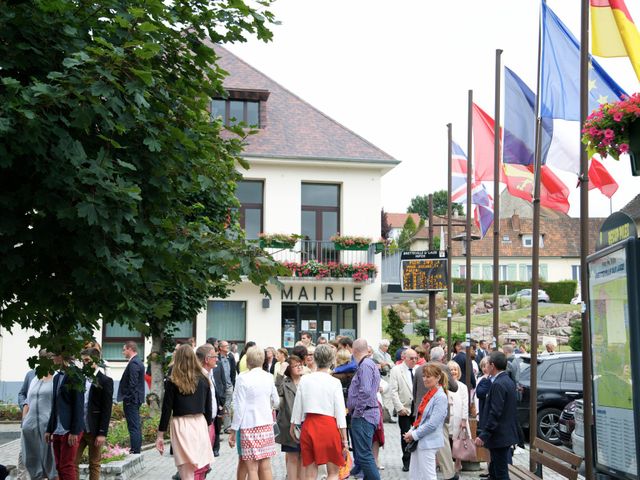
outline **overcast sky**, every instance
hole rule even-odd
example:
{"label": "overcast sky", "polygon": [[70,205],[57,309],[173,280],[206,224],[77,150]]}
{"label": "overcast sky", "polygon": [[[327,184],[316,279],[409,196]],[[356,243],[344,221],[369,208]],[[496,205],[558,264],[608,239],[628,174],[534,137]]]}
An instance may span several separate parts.
{"label": "overcast sky", "polygon": [[[442,2],[423,0],[388,1],[372,0],[277,0],[272,9],[283,25],[273,27],[274,40],[267,44],[255,40],[227,47],[234,53],[335,120],[403,162],[383,178],[382,189],[383,206],[387,212],[405,212],[412,197],[447,188],[447,123],[453,123],[454,138],[466,151],[467,91],[473,89],[475,102],[493,117],[494,109],[495,49],[503,49],[503,64],[511,68],[535,91],[536,84],[539,0],[449,0]],[[628,157],[619,162],[608,158],[604,163],[621,186],[613,199],[613,211],[619,209],[640,192],[640,177],[631,177]],[[629,94],[638,91],[638,82],[627,58],[597,60]],[[580,1],[548,0],[548,4],[579,39]],[[590,195],[590,216],[609,215],[609,200],[595,189]],[[570,198],[572,216],[579,216],[579,190],[574,189]],[[626,1],[635,21],[640,22],[640,4]],[[572,175],[562,178],[573,184]]]}

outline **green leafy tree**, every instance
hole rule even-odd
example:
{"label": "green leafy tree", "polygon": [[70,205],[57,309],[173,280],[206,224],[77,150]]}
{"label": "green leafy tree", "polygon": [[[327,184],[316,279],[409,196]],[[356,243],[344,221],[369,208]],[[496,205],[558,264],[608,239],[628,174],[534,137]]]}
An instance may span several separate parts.
{"label": "green leafy tree", "polygon": [[403,329],[404,329],[404,324],[397,312],[393,308],[389,308],[387,316],[388,318],[388,322],[385,328],[385,331],[391,339],[389,350],[391,355],[402,346],[402,341],[405,336]]}
{"label": "green leafy tree", "polygon": [[[427,220],[429,211],[428,204],[428,195],[419,195],[412,198],[409,206],[406,211],[409,213],[418,213],[422,219]],[[434,215],[447,215],[448,197],[446,190],[438,190],[433,193],[433,207]],[[463,215],[463,204],[452,202],[452,214],[456,211],[459,215]]]}
{"label": "green leafy tree", "polygon": [[406,220],[402,230],[398,238],[398,245],[401,250],[410,250],[411,245],[412,241],[416,234],[420,229],[424,227],[424,221],[422,218],[417,226],[415,222],[411,216],[408,216]]}
{"label": "green leafy tree", "polygon": [[575,320],[571,325],[571,333],[568,342],[568,344],[572,351],[582,351],[582,324],[580,320]]}
{"label": "green leafy tree", "polygon": [[[44,0],[37,2],[4,2],[0,11],[0,208],[0,324],[7,330],[17,326],[38,332],[28,342],[61,352],[76,353],[102,321],[126,324],[153,337],[152,360],[163,354],[162,347],[179,321],[192,320],[210,296],[225,297],[245,275],[266,292],[265,283],[281,270],[261,249],[244,244],[237,216],[236,183],[240,176],[236,165],[247,166],[240,156],[247,130],[238,126],[225,135],[221,121],[211,121],[208,111],[209,99],[226,96],[222,84],[225,73],[217,65],[213,44],[241,41],[250,33],[265,41],[271,39],[269,0],[250,5],[242,0],[165,2],[161,0],[82,2],[70,0]],[[160,363],[153,361],[154,390],[161,384]]]}

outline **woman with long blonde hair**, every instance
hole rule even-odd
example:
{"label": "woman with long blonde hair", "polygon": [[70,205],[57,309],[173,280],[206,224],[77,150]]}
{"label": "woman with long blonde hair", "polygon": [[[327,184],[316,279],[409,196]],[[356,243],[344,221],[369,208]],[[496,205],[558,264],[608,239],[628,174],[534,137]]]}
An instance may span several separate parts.
{"label": "woman with long blonde hair", "polygon": [[162,455],[164,451],[164,435],[172,415],[170,436],[175,462],[182,480],[204,480],[207,469],[214,459],[208,427],[212,421],[212,403],[209,379],[204,375],[202,366],[198,360],[192,346],[185,344],[176,348],[173,357],[173,366],[171,374],[165,383],[165,390],[160,421],[157,434],[156,447]]}

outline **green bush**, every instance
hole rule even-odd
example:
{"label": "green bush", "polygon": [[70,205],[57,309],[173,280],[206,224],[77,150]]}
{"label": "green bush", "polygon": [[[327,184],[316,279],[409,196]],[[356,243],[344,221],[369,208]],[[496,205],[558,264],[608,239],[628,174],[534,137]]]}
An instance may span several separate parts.
{"label": "green bush", "polygon": [[0,403],[0,420],[5,421],[21,421],[22,417],[20,408],[15,404],[4,403]]}
{"label": "green bush", "polygon": [[[552,302],[557,303],[569,303],[575,294],[577,286],[577,282],[572,280],[567,280],[563,281],[555,282],[540,281],[540,288],[547,292]],[[507,295],[511,295],[522,289],[531,288],[531,282],[517,281],[500,281],[499,284],[500,295],[505,294],[505,285]],[[490,280],[483,280],[471,279],[471,290],[472,294],[484,294],[493,293],[493,282]],[[453,291],[459,293],[465,291],[466,285],[466,280],[462,278],[453,278]]]}
{"label": "green bush", "polygon": [[568,341],[568,344],[572,351],[582,351],[582,325],[581,320],[575,320],[571,325],[571,334]]}
{"label": "green bush", "polygon": [[[107,445],[119,445],[123,447],[130,447],[130,440],[126,420],[122,419],[112,420],[109,429],[107,440]],[[143,443],[154,443],[156,438],[159,421],[160,417],[159,414],[154,415],[150,415],[147,410],[146,412],[141,409],[141,427],[143,439]]]}
{"label": "green bush", "polygon": [[403,333],[404,324],[396,311],[392,308],[390,308],[387,313],[388,319],[388,323],[385,329],[385,331],[391,339],[391,343],[389,349],[390,352],[394,352],[402,346],[402,340],[405,336],[404,331]]}
{"label": "green bush", "polygon": [[430,328],[429,323],[426,321],[420,321],[422,322],[415,323],[414,326],[414,330],[415,334],[421,336],[425,338],[429,338]]}

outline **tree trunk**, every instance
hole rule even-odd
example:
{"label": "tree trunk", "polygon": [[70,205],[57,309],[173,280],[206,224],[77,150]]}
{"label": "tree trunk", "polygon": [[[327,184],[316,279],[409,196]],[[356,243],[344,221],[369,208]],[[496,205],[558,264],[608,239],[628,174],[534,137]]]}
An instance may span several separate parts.
{"label": "tree trunk", "polygon": [[164,391],[163,387],[164,375],[162,364],[162,360],[164,356],[164,352],[162,351],[163,335],[162,333],[152,333],[152,344],[151,353],[148,358],[151,366],[151,384],[149,402],[151,410],[159,411]]}

